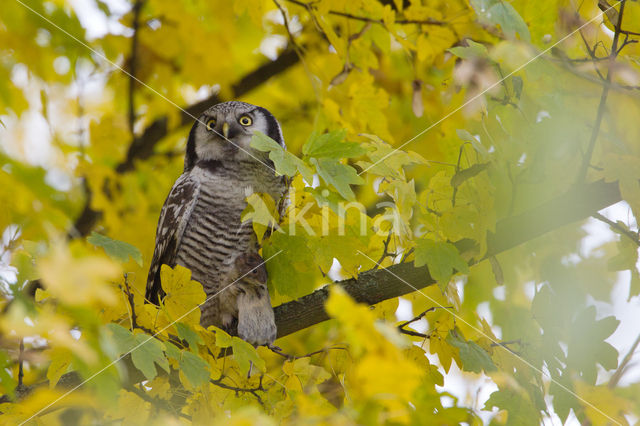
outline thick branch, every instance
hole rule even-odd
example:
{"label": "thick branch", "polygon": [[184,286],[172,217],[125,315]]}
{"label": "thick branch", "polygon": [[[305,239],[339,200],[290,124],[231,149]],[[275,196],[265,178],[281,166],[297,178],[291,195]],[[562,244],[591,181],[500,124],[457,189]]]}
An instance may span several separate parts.
{"label": "thick branch", "polygon": [[[617,184],[598,181],[569,191],[565,194],[522,214],[501,220],[496,227],[496,234],[488,234],[488,251],[483,259],[471,260],[471,264],[498,254],[567,224],[587,218],[596,212],[622,199]],[[420,289],[435,283],[426,267],[416,268],[412,262],[394,265],[386,269],[366,271],[360,274],[358,280],[351,279],[335,283],[345,289],[356,301],[372,305],[416,291],[411,286]],[[328,294],[328,288],[324,287],[296,300],[283,304],[275,308],[278,337],[282,337],[329,319],[324,307]],[[475,249],[468,241],[460,241],[456,244],[462,253]]]}

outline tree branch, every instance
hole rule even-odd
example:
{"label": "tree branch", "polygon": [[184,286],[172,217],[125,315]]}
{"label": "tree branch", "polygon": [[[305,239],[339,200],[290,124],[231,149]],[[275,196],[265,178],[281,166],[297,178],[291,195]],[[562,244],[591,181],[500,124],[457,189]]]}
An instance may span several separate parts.
{"label": "tree branch", "polygon": [[[568,224],[587,218],[596,212],[621,200],[617,182],[609,183],[598,181],[581,187],[575,187],[564,194],[544,204],[519,215],[501,220],[496,226],[496,232],[488,234],[488,249],[484,257],[477,260],[472,258],[469,263],[472,265]],[[361,273],[357,279],[343,280],[332,285],[339,285],[358,302],[372,305],[416,291],[406,282],[419,289],[435,284],[426,266],[416,268],[412,262],[393,265],[385,269],[372,270]],[[328,295],[328,287],[324,287],[298,299],[281,305],[275,308],[276,321],[279,338],[330,319],[324,308]],[[80,377],[75,371],[63,375],[58,383],[59,387],[72,387],[80,383]],[[130,357],[125,357],[123,361],[128,371],[128,382],[133,383],[144,379],[140,372],[131,365]],[[455,244],[462,254],[471,253],[477,249],[470,240],[461,240]],[[16,398],[20,399],[34,389],[47,383],[44,382],[16,389]],[[12,400],[6,395],[2,395],[0,402],[6,402]],[[630,357],[637,344],[632,349],[625,359]]]}
{"label": "tree branch", "polygon": [[[483,258],[470,260],[471,265],[498,254],[567,224],[587,218],[598,211],[621,200],[617,182],[609,183],[598,181],[593,183],[572,189],[561,196],[519,215],[501,220],[496,226],[496,232],[488,234],[488,250]],[[426,266],[416,268],[412,262],[393,265],[386,269],[372,270],[361,273],[358,278],[341,281],[334,284],[340,286],[358,302],[372,305],[416,291],[406,283],[419,289],[435,284]],[[298,299],[283,304],[274,308],[279,338],[330,319],[324,308],[328,295],[328,285]],[[461,240],[455,244],[462,254],[471,253],[477,248],[468,240]]]}

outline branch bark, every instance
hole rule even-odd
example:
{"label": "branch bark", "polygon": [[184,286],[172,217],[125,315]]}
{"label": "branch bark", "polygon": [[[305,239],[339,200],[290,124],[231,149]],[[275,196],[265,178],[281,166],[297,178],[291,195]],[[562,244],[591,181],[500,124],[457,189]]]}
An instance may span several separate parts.
{"label": "branch bark", "polygon": [[[496,226],[496,232],[488,234],[488,249],[483,258],[470,260],[471,265],[498,254],[567,224],[587,218],[596,212],[622,199],[616,182],[608,183],[597,181],[571,190],[559,197],[524,213],[501,220]],[[414,288],[419,289],[435,284],[426,266],[417,268],[411,262],[394,265],[386,269],[372,270],[361,273],[357,279],[350,279],[332,284],[340,286],[358,302],[372,305],[413,292]],[[285,303],[275,308],[276,321],[280,338],[329,319],[324,307],[328,294],[328,286],[290,302]],[[470,253],[476,248],[468,239],[455,243],[461,253]]]}

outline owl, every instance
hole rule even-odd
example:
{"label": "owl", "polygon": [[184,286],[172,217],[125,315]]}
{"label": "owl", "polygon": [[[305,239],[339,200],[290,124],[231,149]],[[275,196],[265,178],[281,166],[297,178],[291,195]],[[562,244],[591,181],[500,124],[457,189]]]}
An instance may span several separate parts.
{"label": "owl", "polygon": [[[174,184],[162,208],[156,233],[155,248],[147,279],[146,300],[157,305],[164,295],[160,279],[160,265],[165,264],[170,266],[181,265],[191,270],[193,279],[202,284],[207,297],[206,301],[201,307],[201,323],[204,327],[214,325],[234,334],[238,319],[238,298],[241,286],[233,282],[236,271],[235,259],[246,253],[257,253],[258,245],[250,222],[241,222],[241,214],[247,205],[246,197],[255,192],[267,193],[278,203],[282,202],[288,187],[285,177],[276,175],[267,153],[256,150],[249,145],[255,131],[260,131],[285,147],[280,125],[271,113],[262,107],[236,101],[217,104],[204,112],[193,125],[188,138],[183,172]],[[255,292],[251,315],[272,317],[273,313],[267,291]],[[271,329],[249,333],[254,341],[259,342],[273,340]],[[255,335],[267,330],[269,335]]]}
{"label": "owl", "polygon": [[234,279],[238,281],[238,287],[237,304],[238,308],[237,335],[248,342],[257,345],[271,345],[275,340],[277,333],[274,314],[271,305],[267,285],[267,273],[264,261],[257,253],[244,253],[234,259]]}

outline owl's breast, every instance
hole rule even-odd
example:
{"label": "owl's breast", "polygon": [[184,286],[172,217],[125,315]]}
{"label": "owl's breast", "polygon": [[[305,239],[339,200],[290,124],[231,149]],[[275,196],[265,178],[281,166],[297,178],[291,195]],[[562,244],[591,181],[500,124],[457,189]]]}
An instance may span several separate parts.
{"label": "owl's breast", "polygon": [[245,198],[254,192],[269,193],[277,203],[286,189],[282,177],[276,177],[272,171],[260,164],[236,164],[235,166],[221,165],[215,168],[195,167],[192,172],[193,177],[200,181],[200,191],[189,220],[178,246],[176,258],[177,263],[191,269],[193,279],[202,283],[207,293],[213,292],[227,284],[227,278],[231,265],[231,261],[237,254],[249,251],[255,244],[251,222],[242,222],[241,216],[247,204]]}

